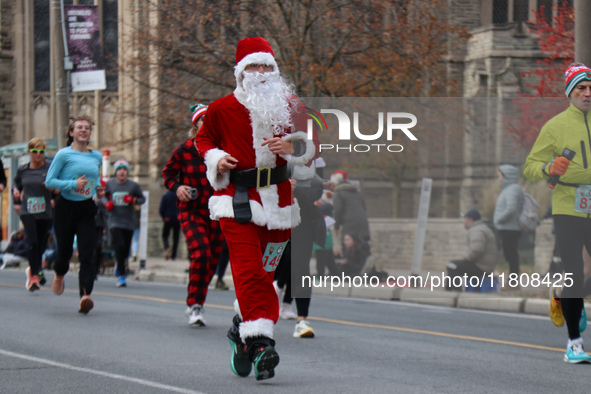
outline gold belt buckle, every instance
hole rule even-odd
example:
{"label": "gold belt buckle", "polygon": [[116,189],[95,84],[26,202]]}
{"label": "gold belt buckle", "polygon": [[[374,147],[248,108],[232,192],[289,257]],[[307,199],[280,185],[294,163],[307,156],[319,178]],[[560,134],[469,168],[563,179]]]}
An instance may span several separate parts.
{"label": "gold belt buckle", "polygon": [[[257,168],[257,172],[256,187],[257,190],[262,190],[267,189],[270,187],[271,183],[271,167],[259,167],[261,168]],[[265,184],[261,186],[261,178],[265,183]],[[266,171],[266,174],[263,172]]]}

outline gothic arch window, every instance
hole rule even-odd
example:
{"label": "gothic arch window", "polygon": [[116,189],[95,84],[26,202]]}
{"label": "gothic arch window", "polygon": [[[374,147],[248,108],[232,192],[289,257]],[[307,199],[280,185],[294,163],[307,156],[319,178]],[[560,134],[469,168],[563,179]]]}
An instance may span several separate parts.
{"label": "gothic arch window", "polygon": [[[495,25],[501,25],[513,22],[526,22],[529,18],[530,0],[493,0],[492,5],[492,23]],[[536,4],[533,2],[532,6]]]}
{"label": "gothic arch window", "polygon": [[50,36],[49,7],[50,3],[45,0],[35,0],[34,4],[34,83],[35,91],[41,92],[50,90]]}
{"label": "gothic arch window", "polygon": [[508,9],[509,11],[508,4],[509,0],[493,0],[493,24],[497,25],[500,24],[505,24],[509,22],[508,15]]}

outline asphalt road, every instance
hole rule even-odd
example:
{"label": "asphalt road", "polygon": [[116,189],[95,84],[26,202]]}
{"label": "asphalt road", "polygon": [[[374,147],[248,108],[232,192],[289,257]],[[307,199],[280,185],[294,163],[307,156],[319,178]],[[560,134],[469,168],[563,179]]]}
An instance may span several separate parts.
{"label": "asphalt road", "polygon": [[[78,314],[77,275],[70,272],[66,277],[66,292],[58,298],[46,285],[41,291],[31,294],[24,289],[24,272],[9,269],[0,272],[0,393],[190,393],[194,392],[213,393],[373,393],[572,392],[585,391],[591,372],[591,365],[569,365],[562,361],[567,329],[554,327],[548,318],[524,315],[484,312],[393,302],[317,297],[312,300],[310,321],[317,334],[313,339],[292,338],[294,321],[278,321],[275,334],[281,361],[273,379],[257,383],[254,375],[241,379],[232,373],[229,366],[230,348],[225,335],[232,319],[234,294],[230,291],[210,291],[205,312],[207,328],[188,327],[185,318],[185,286],[129,281],[127,288],[116,288],[113,277],[102,277],[97,281],[93,295],[96,307],[86,316]],[[591,338],[584,333],[591,349]]]}

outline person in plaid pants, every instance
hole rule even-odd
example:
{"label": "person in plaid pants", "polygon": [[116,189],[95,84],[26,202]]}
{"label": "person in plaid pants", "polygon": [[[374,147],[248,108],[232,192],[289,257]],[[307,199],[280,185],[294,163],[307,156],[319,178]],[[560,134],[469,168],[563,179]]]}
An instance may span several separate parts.
{"label": "person in plaid pants", "polygon": [[[176,193],[178,200],[178,218],[183,232],[187,241],[190,257],[188,293],[186,301],[188,307],[185,313],[188,319],[189,325],[204,326],[203,308],[206,298],[209,284],[215,273],[224,242],[219,222],[211,220],[209,216],[208,203],[214,192],[206,177],[206,167],[194,144],[194,136],[175,149],[164,168],[162,173],[165,187]],[[203,123],[203,118],[207,110],[207,106],[199,104],[192,107],[192,123],[196,133]]]}

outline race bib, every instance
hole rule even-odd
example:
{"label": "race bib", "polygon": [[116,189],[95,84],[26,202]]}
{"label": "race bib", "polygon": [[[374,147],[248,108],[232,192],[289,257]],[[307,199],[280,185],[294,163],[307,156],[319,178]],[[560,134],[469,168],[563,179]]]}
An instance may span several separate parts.
{"label": "race bib", "polygon": [[31,214],[37,214],[45,212],[46,208],[46,204],[45,197],[41,196],[43,197],[31,197],[27,199],[27,212]]}
{"label": "race bib", "polygon": [[575,212],[584,213],[591,213],[591,185],[579,185],[576,190],[575,208]]}
{"label": "race bib", "polygon": [[112,200],[115,206],[126,206],[127,204],[123,202],[123,198],[129,193],[126,192],[116,192],[112,193]]}
{"label": "race bib", "polygon": [[95,180],[93,179],[89,179],[88,183],[87,183],[85,188],[81,189],[76,188],[71,191],[72,194],[83,197],[88,198],[92,197],[94,195],[95,185]]}
{"label": "race bib", "polygon": [[268,242],[265,252],[263,256],[263,267],[265,271],[270,272],[274,272],[281,258],[286,246],[288,241],[278,243]]}

